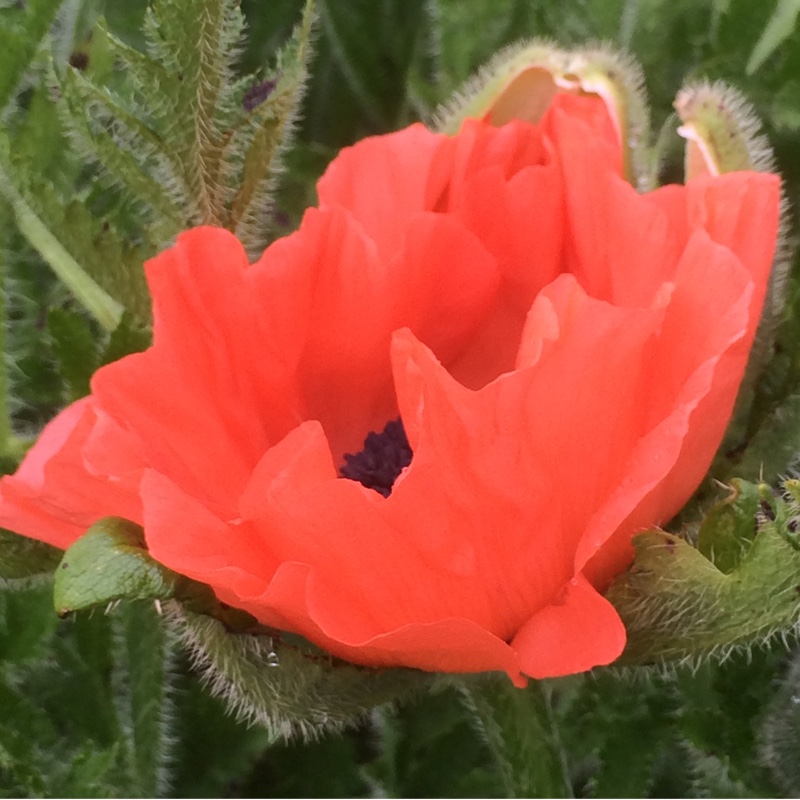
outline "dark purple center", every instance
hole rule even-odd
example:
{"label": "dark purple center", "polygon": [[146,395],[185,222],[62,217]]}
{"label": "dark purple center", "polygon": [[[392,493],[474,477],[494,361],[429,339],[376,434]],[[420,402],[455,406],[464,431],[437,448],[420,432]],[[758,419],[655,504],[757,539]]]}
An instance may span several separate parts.
{"label": "dark purple center", "polygon": [[341,477],[359,482],[366,487],[375,490],[385,497],[389,496],[395,481],[405,467],[409,465],[413,455],[401,420],[397,419],[387,423],[382,432],[370,432],[365,439],[363,449],[357,454],[344,454],[345,463],[339,470]]}

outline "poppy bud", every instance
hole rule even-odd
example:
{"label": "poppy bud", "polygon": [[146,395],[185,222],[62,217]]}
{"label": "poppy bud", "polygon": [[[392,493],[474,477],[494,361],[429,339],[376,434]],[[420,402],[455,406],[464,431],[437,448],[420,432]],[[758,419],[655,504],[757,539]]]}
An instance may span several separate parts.
{"label": "poppy bud", "polygon": [[706,174],[716,176],[724,173],[742,170],[775,172],[774,158],[766,137],[760,134],[760,122],[750,106],[737,91],[721,82],[684,87],[678,95],[674,105],[682,123],[677,132],[687,140],[685,160],[685,175],[687,180]]}
{"label": "poppy bud", "polygon": [[558,93],[566,92],[599,96],[605,104],[622,146],[624,175],[640,192],[652,188],[654,180],[651,157],[646,145],[649,135],[649,113],[644,94],[642,73],[638,65],[624,54],[601,48],[566,51],[544,42],[534,41],[509,48],[501,52],[465,84],[452,103],[440,112],[438,129],[446,133],[456,133],[465,118],[478,118],[497,127],[515,119],[538,124]]}

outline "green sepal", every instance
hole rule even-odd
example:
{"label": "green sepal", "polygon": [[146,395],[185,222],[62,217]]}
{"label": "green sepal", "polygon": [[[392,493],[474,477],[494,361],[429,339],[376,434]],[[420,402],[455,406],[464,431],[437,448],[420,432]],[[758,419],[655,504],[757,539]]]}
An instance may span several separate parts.
{"label": "green sepal", "polygon": [[[756,487],[738,482],[735,496],[715,507],[704,523],[703,548],[721,562],[717,565],[682,537],[661,531],[647,531],[634,538],[636,554],[633,565],[612,584],[606,595],[620,615],[628,632],[628,644],[618,663],[622,665],[651,664],[675,659],[691,660],[740,646],[759,644],[775,634],[794,629],[800,620],[800,543],[794,533],[796,502],[773,496],[763,484]],[[753,510],[755,497],[759,501],[748,532],[747,514]],[[790,487],[800,496],[800,485]]]}
{"label": "green sepal", "polygon": [[761,124],[752,107],[737,90],[721,82],[686,85],[678,94],[674,105],[681,122],[678,132],[686,140],[685,177],[689,180],[699,175],[711,173],[717,175],[740,170],[775,172],[774,157],[769,142],[760,132]]}
{"label": "green sepal", "polygon": [[627,56],[607,48],[588,48],[572,50],[562,50],[545,41],[534,40],[509,47],[499,53],[474,76],[437,115],[437,128],[444,133],[455,134],[465,118],[485,119],[498,126],[515,118],[538,123],[558,92],[595,95],[603,100],[619,135],[625,177],[641,192],[654,188],[655,162],[649,146],[650,122],[642,74],[638,64]]}
{"label": "green sepal", "polygon": [[192,654],[195,665],[201,670],[205,682],[211,693],[224,699],[232,711],[243,720],[264,726],[274,738],[287,738],[297,735],[309,740],[328,730],[338,730],[355,721],[376,706],[411,696],[431,686],[437,677],[432,674],[409,669],[377,669],[362,667],[337,660],[297,636],[261,628],[256,632],[238,633],[232,631],[222,622],[204,614],[197,614],[174,600],[164,605],[166,616]]}
{"label": "green sepal", "polygon": [[57,567],[62,554],[59,550],[44,543],[0,529],[0,588],[25,587],[38,579],[49,577]]}
{"label": "green sepal", "polygon": [[728,574],[738,566],[744,553],[750,546],[756,533],[756,517],[762,502],[768,502],[767,495],[771,495],[771,489],[763,483],[757,485],[734,479],[731,483],[731,490],[728,496],[714,505],[709,511],[701,524],[698,537],[698,550],[722,572]]}
{"label": "green sepal", "polygon": [[174,596],[178,576],[155,561],[146,551],[143,532],[140,526],[125,520],[109,517],[94,524],[85,534],[66,550],[56,571],[54,586],[54,606],[60,617],[73,612],[103,606],[121,599],[143,599],[164,600]]}

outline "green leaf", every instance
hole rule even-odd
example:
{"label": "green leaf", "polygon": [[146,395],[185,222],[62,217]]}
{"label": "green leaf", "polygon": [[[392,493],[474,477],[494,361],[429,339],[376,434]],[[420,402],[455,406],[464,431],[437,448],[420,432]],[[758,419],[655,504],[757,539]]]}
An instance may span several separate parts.
{"label": "green leaf", "polygon": [[61,551],[44,543],[0,529],[0,588],[12,586],[25,587],[30,581],[50,576],[56,568],[62,555]]}
{"label": "green leaf", "polygon": [[760,732],[760,750],[763,762],[787,797],[797,796],[800,791],[800,654],[795,652],[786,675],[781,682],[775,697],[769,705],[767,713],[762,722]]}
{"label": "green leaf", "polygon": [[111,363],[128,355],[146,350],[152,344],[152,333],[138,324],[132,315],[125,313],[116,329],[112,332],[108,342],[100,358],[100,366]]}
{"label": "green leaf", "polygon": [[661,758],[678,744],[678,738],[673,726],[676,709],[673,688],[665,678],[625,674],[615,670],[596,670],[589,674],[554,682],[560,702],[556,709],[560,738],[570,753],[573,779],[577,797],[646,797],[661,796],[652,791]]}
{"label": "green leaf", "polygon": [[[260,727],[242,725],[229,713],[223,701],[203,690],[195,676],[182,682],[177,698],[179,715],[176,721],[174,772],[171,780],[173,797],[229,797],[231,785],[241,786],[242,778],[249,773],[259,757],[271,743],[270,732]],[[261,794],[274,777],[266,776],[259,785]]]}
{"label": "green leaf", "polygon": [[69,395],[67,399],[71,402],[89,394],[90,390],[89,381],[97,365],[98,346],[85,318],[78,313],[61,308],[53,308],[48,314],[47,325],[48,331],[53,341],[53,352],[59,362],[60,373],[69,386]]}
{"label": "green leaf", "polygon": [[[731,653],[724,661],[710,659],[695,667],[681,669],[676,672],[672,689],[679,731],[684,745],[684,763],[689,769],[688,777],[695,789],[689,796],[729,796],[728,792],[766,797],[775,797],[775,791],[758,759],[757,732],[765,707],[775,692],[775,686],[786,657],[782,646]],[[722,790],[726,782],[730,782],[730,789]]]}
{"label": "green leaf", "polygon": [[[97,87],[75,69],[69,69],[61,82],[62,98],[70,112],[62,116],[82,144],[88,161],[92,158],[103,164],[113,180],[121,189],[146,207],[155,239],[165,243],[182,228],[183,210],[167,188],[178,186],[173,157],[162,138],[122,104],[121,100],[107,89]],[[185,205],[189,198],[181,197],[181,205]]]}
{"label": "green leaf", "polygon": [[465,680],[462,687],[466,706],[473,714],[477,725],[495,758],[504,797],[571,797],[572,793],[563,754],[556,730],[550,695],[551,687],[542,681],[533,681],[524,689],[513,686],[506,675],[484,675],[473,679]]}
{"label": "green leaf", "polygon": [[165,138],[183,166],[183,177],[187,190],[187,198],[194,206],[194,223],[223,225],[225,218],[225,176],[223,170],[224,132],[228,129],[236,111],[233,66],[240,52],[244,21],[239,5],[231,0],[157,0],[147,18],[145,30],[151,52],[170,74],[177,77],[169,126]]}
{"label": "green leaf", "polygon": [[63,0],[32,0],[25,3],[17,3],[7,8],[0,8],[0,111],[2,111],[13,97],[21,82],[25,72],[29,69],[42,40],[48,34]]}
{"label": "green leaf", "polygon": [[354,736],[330,734],[310,743],[295,742],[277,743],[267,751],[249,776],[243,788],[243,797],[258,797],[264,795],[264,787],[269,786],[269,794],[273,797],[297,798],[302,797],[364,797],[387,796],[377,794],[375,784],[366,780],[359,759],[360,742]]}
{"label": "green leaf", "polygon": [[383,707],[372,717],[376,720],[375,730],[367,732],[380,744],[379,756],[368,768],[370,776],[388,797],[492,797],[496,790],[497,781],[491,754],[476,729],[473,716],[465,706],[463,698],[455,687],[443,685],[415,701],[396,707]]}
{"label": "green leaf", "polygon": [[[727,480],[732,472],[743,476],[750,480],[762,480],[768,483],[775,483],[786,470],[800,449],[800,394],[792,393],[781,404],[764,415],[757,430],[743,443],[747,446],[733,449],[731,453],[714,468],[713,473],[719,480]],[[767,371],[772,370],[772,365],[768,365]],[[733,437],[731,445],[738,440]]]}
{"label": "green leaf", "polygon": [[50,641],[59,622],[52,609],[52,587],[49,581],[36,586],[14,591],[0,591],[0,663],[0,676],[9,665],[20,664],[48,656]]}
{"label": "green leaf", "polygon": [[312,0],[308,0],[305,5],[302,19],[289,42],[284,47],[278,57],[277,75],[254,86],[269,92],[269,96],[255,107],[239,126],[239,136],[235,146],[244,154],[240,185],[231,205],[230,227],[239,237],[251,256],[255,257],[260,249],[266,244],[269,215],[265,213],[268,196],[280,167],[280,157],[288,144],[288,135],[298,109],[307,75],[314,4]]}
{"label": "green leaf", "polygon": [[113,330],[118,323],[123,311],[122,306],[109,296],[85,271],[57,238],[53,234],[44,220],[36,214],[32,207],[12,184],[10,175],[0,164],[0,192],[11,205],[14,210],[19,228],[31,244],[52,268],[55,273],[73,293],[77,299],[95,318],[104,329]]}
{"label": "green leaf", "polygon": [[145,548],[142,529],[133,523],[115,518],[107,518],[95,524],[65,552],[55,575],[54,604],[58,615],[64,616],[72,612],[106,605],[118,599],[166,599],[174,595],[176,576],[149,556]]}
{"label": "green leaf", "polygon": [[429,23],[429,7],[425,0],[354,0],[344,3],[333,0],[319,0],[318,4],[321,26],[336,65],[345,78],[364,115],[378,131],[396,128],[408,111],[406,92],[411,63],[424,48],[425,33]]}
{"label": "green leaf", "polygon": [[116,696],[116,708],[126,743],[125,752],[129,775],[139,797],[164,797],[167,791],[172,764],[174,711],[172,698],[175,642],[153,603],[129,603],[118,613],[120,633],[116,640],[115,659],[121,689]]}
{"label": "green leaf", "polygon": [[777,0],[777,4],[774,12],[754,47],[746,66],[746,71],[749,76],[755,73],[792,33],[797,23],[797,18],[800,13],[800,0]]}
{"label": "green leaf", "polygon": [[[738,645],[751,645],[762,642],[779,631],[791,630],[800,620],[800,551],[793,542],[791,508],[784,500],[776,499],[763,510],[758,531],[733,570],[725,574],[699,551],[682,538],[662,531],[647,531],[634,538],[636,557],[633,566],[612,584],[606,595],[620,614],[628,632],[628,642],[619,664],[644,664],[673,659],[692,659],[719,651],[724,652]],[[720,538],[727,568],[735,561],[730,549],[739,545],[746,546],[746,537],[741,537],[741,519],[732,528],[726,514],[721,517]],[[742,510],[752,501],[752,492],[746,489],[740,496]],[[707,530],[705,546],[716,552],[715,537]]]}

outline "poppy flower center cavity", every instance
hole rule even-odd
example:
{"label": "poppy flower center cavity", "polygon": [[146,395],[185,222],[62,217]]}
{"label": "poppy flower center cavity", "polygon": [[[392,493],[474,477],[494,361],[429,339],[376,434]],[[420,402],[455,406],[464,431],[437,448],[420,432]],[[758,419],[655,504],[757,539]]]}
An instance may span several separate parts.
{"label": "poppy flower center cavity", "polygon": [[393,484],[404,468],[410,464],[413,455],[401,419],[388,422],[381,433],[370,432],[365,439],[363,449],[355,454],[344,454],[345,465],[338,469],[341,477],[356,481],[386,497],[391,493]]}

